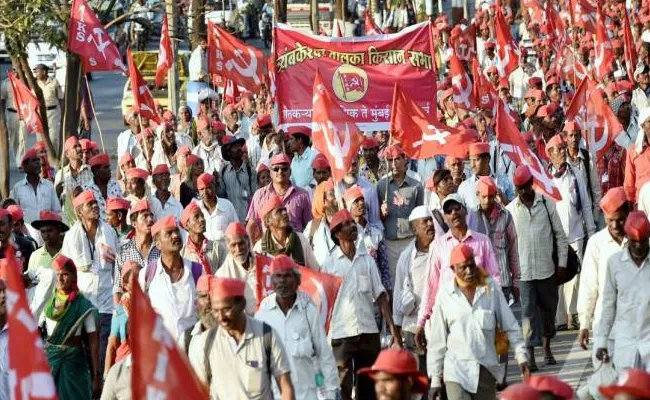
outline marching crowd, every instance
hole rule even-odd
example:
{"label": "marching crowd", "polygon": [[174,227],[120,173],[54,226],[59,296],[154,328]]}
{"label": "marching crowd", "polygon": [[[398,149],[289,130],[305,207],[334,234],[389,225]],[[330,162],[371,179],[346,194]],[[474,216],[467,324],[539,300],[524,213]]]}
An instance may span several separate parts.
{"label": "marching crowd", "polygon": [[[583,123],[565,118],[577,87],[558,66],[548,20],[539,21],[531,0],[517,12],[510,4],[501,7],[521,48],[520,66],[508,78],[499,78],[495,53],[494,6],[483,2],[465,18],[432,16],[439,83],[437,116],[445,125],[476,133],[465,157],[439,156],[421,160],[411,159],[387,131],[366,132],[359,152],[342,181],[334,182],[328,158],[312,147],[312,130],[307,126],[278,129],[270,92],[246,92],[228,104],[216,90],[205,88],[198,93],[198,109],[158,110],[161,122],[148,121],[134,107],[123,116],[128,127],[117,137],[117,169],[95,141],[69,134],[63,145],[68,164],[56,172],[49,167],[43,142],[25,150],[9,89],[2,92],[10,137],[24,178],[16,183],[0,209],[0,245],[5,258],[10,252],[20,261],[31,310],[44,339],[44,348],[60,400],[131,399],[132,356],[129,335],[130,307],[134,284],[140,287],[213,399],[407,399],[423,397],[453,399],[573,399],[574,388],[544,371],[557,363],[551,344],[558,331],[575,330],[581,347],[592,352],[595,370],[609,364],[618,375],[585,398],[650,399],[650,198],[650,10],[645,2],[601,4],[616,56],[589,96],[600,96],[623,128],[614,141],[595,151]],[[455,94],[448,63],[456,39],[470,21],[476,29],[475,51],[483,73],[517,122],[525,141],[541,161],[561,196],[561,201],[541,193],[533,168],[512,162],[497,139],[493,104],[467,109]],[[555,8],[571,28],[576,63],[593,77],[599,67],[588,27],[570,23],[574,1],[562,1]],[[340,286],[326,324],[327,304],[317,304],[302,288],[301,267],[339,278]],[[7,369],[6,279],[9,262],[0,264],[0,399],[10,399],[11,372]],[[189,75],[201,81],[208,75],[203,45],[193,52]],[[633,66],[626,55],[628,43],[617,39],[628,14],[638,58]],[[268,255],[271,293],[263,295],[256,255]],[[52,108],[59,110],[60,89],[46,78],[47,67],[37,67],[38,80],[52,85]],[[524,383],[507,383],[508,353],[514,356]],[[518,321],[510,307],[520,303],[521,317]]]}

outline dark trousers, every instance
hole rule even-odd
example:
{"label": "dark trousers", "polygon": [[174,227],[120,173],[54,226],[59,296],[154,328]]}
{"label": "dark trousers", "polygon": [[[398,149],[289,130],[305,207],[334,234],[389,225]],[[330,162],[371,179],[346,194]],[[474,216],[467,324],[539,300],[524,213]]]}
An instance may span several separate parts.
{"label": "dark trousers", "polygon": [[112,314],[100,314],[99,339],[99,367],[100,369],[99,374],[103,373],[105,359],[108,341],[111,325],[112,318]]}
{"label": "dark trousers", "polygon": [[558,303],[558,287],[554,275],[549,278],[541,280],[525,281],[520,281],[523,338],[527,347],[534,347],[542,345],[542,337],[551,339],[556,335],[555,319]]}
{"label": "dark trousers", "polygon": [[[333,339],[331,343],[337,364],[341,386],[341,395],[344,400],[348,400],[352,399],[352,392],[355,388],[356,400],[372,400],[376,399],[374,386],[374,382],[367,376],[359,376],[355,374],[360,368],[369,367],[373,364],[380,351],[380,337],[378,333],[376,334],[362,334],[357,336],[338,339]],[[353,380],[356,376],[356,389],[353,384]]]}

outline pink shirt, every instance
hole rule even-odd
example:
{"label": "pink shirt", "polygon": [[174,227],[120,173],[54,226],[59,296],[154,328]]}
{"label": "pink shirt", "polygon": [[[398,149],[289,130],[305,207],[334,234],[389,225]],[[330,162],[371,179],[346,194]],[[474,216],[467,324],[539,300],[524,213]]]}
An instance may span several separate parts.
{"label": "pink shirt", "polygon": [[469,246],[474,252],[476,265],[486,270],[490,276],[496,280],[499,285],[501,284],[499,264],[498,263],[489,238],[485,235],[468,229],[465,238],[461,241],[457,240],[452,234],[451,229],[443,237],[437,237],[431,247],[433,250],[429,254],[427,282],[424,289],[424,293],[422,297],[423,301],[420,306],[418,318],[418,326],[424,327],[426,321],[431,315],[434,306],[437,293],[440,287],[446,282],[450,281],[454,278],[454,274],[450,266],[450,255],[453,248],[461,242]]}
{"label": "pink shirt", "polygon": [[[303,232],[304,229],[308,222],[312,220],[311,201],[307,192],[304,189],[291,185],[282,200],[289,215],[290,223],[295,232]],[[257,190],[252,198],[248,213],[246,220],[254,219],[261,228],[265,227],[259,214],[266,202],[270,199],[272,195],[277,194],[274,189],[272,182],[271,184]]]}

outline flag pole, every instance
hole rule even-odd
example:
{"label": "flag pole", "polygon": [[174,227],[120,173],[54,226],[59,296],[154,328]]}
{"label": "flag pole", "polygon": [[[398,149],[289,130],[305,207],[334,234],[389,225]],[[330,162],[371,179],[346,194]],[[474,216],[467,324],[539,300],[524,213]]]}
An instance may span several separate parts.
{"label": "flag pole", "polygon": [[[388,146],[390,146],[392,141],[393,124],[394,120],[397,101],[397,94],[399,86],[398,83],[395,83],[394,90],[391,107],[391,114],[389,128],[389,135]],[[384,203],[387,203],[388,195],[388,188],[390,179],[388,177],[389,173],[387,173],[386,185],[385,190]],[[390,166],[385,156],[384,158],[387,167],[387,171],[389,171]]]}
{"label": "flag pole", "polygon": [[144,152],[143,156],[145,160],[146,161],[150,163],[151,161],[152,160],[148,160],[148,148],[145,136],[144,135],[144,129],[140,113],[138,109],[138,119],[140,127],[140,133],[143,146],[144,150]]}
{"label": "flag pole", "polygon": [[106,153],[103,135],[98,119],[96,111],[94,107],[94,100],[92,96],[91,91],[87,77],[87,73],[84,73],[84,78],[86,85],[88,96],[89,101],[95,122],[97,126],[99,133],[103,152]]}

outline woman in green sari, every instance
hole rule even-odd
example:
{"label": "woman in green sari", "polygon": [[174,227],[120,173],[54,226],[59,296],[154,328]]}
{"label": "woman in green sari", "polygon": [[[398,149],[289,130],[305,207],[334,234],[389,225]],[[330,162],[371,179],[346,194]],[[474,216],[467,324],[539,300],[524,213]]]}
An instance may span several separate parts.
{"label": "woman in green sari", "polygon": [[[45,343],[45,349],[60,400],[89,400],[93,397],[98,397],[101,390],[101,378],[99,364],[99,355],[98,316],[97,311],[92,304],[79,290],[77,284],[77,272],[73,260],[59,254],[52,262],[52,266],[56,274],[56,288],[45,309],[45,329],[48,337]],[[92,364],[92,372],[90,369],[84,346],[89,353]]]}

